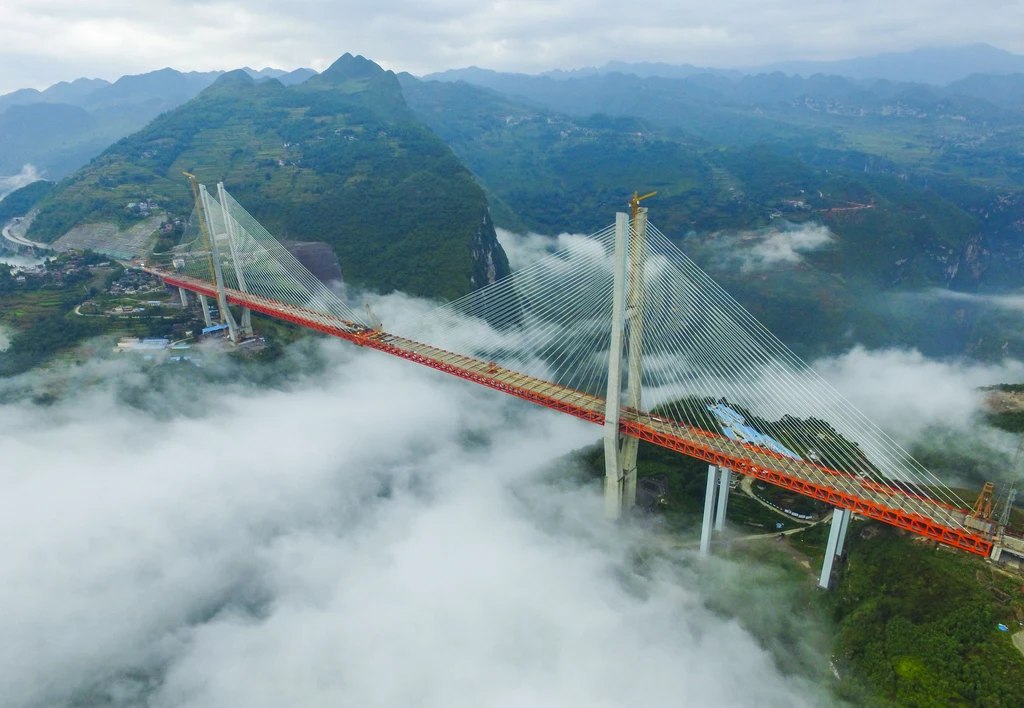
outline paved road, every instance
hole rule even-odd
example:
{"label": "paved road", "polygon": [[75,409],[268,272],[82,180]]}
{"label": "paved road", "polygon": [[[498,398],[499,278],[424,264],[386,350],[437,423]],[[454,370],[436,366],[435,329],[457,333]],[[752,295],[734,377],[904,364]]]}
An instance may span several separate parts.
{"label": "paved road", "polygon": [[[780,516],[790,521],[811,526],[815,525],[817,522],[795,518],[772,506],[756,495],[753,489],[754,478],[747,476],[743,476],[741,480],[740,487],[741,491],[747,496],[756,501],[766,508],[774,512]],[[831,517],[831,512],[826,516]]]}
{"label": "paved road", "polygon": [[37,243],[11,233],[11,228],[26,217],[17,217],[3,227],[2,232],[3,238],[18,245],[28,247],[49,248],[48,244]]}

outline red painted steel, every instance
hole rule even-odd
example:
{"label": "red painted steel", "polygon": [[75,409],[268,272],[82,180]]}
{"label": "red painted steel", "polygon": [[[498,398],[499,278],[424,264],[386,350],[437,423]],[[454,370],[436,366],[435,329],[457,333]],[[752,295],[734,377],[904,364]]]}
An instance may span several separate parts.
{"label": "red painted steel", "polygon": [[[499,380],[497,374],[519,378],[522,383],[546,383],[499,367],[493,362],[485,362],[458,355],[453,355],[475,365],[471,368],[456,365],[398,345],[393,342],[403,342],[443,354],[449,353],[285,303],[230,289],[227,293],[229,302],[275,318],[284,320],[453,375],[596,424],[604,424],[603,401],[559,386],[562,398],[548,395],[517,384]],[[733,470],[853,512],[985,557],[990,553],[993,542],[968,530],[948,527],[922,515],[891,508],[778,470],[755,464],[751,459],[723,453],[714,443],[726,437],[679,423],[674,424],[699,439],[704,437],[709,443],[705,445],[657,430],[640,422],[624,418],[620,423],[621,432],[662,447]],[[214,285],[189,277],[147,268],[145,270],[164,279],[165,283],[216,298],[217,293]],[[951,510],[968,513],[930,499],[908,494],[891,487],[877,491],[910,497]],[[769,458],[788,459],[767,450],[745,446],[750,451]],[[820,472],[846,477],[852,476],[846,473],[815,466]],[[585,400],[600,401],[600,409],[581,405]],[[624,409],[626,413],[637,415],[636,411]],[[577,401],[565,399],[576,395]],[[336,325],[322,321],[333,320]]]}

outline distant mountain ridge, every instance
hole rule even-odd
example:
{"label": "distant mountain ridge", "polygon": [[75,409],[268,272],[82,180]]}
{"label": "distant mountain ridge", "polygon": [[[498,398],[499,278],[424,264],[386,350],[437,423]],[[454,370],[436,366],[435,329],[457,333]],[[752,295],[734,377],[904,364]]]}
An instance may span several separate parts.
{"label": "distant mountain ridge", "polygon": [[[123,76],[113,83],[100,79],[81,78],[70,82],[60,82],[44,90],[23,89],[0,96],[0,175],[18,174],[25,164],[32,164],[48,178],[58,179],[81,166],[112,143],[142,127],[155,117],[188,101],[226,72],[221,71],[201,72],[180,72],[169,68],[143,74]],[[317,74],[311,69],[299,69],[290,72],[268,68],[257,70],[246,67],[243,71],[257,81],[275,80],[285,85],[295,85]]]}
{"label": "distant mountain ridge", "polygon": [[912,82],[943,86],[976,74],[1002,75],[1024,73],[1024,57],[983,43],[966,46],[939,48],[922,48],[906,52],[894,52],[842,60],[822,62],[800,61],[773,63],[748,70],[744,73],[770,73],[775,71],[807,77],[816,74],[838,75],[856,79],[883,79],[900,82]]}
{"label": "distant mountain ridge", "polygon": [[746,76],[779,72],[806,78],[819,74],[868,81],[881,80],[903,83],[920,83],[935,86],[945,86],[977,74],[1000,76],[1024,73],[1024,57],[986,44],[977,44],[963,47],[927,48],[833,61],[788,61],[738,68],[700,67],[683,63],[610,61],[599,67],[586,67],[570,70],[550,70],[533,75],[514,72],[495,72],[475,66],[422,75],[423,80],[482,82],[489,73],[516,76],[546,77],[555,80],[581,79],[618,73],[647,78],[651,77],[684,79],[700,75],[722,76],[737,81]]}

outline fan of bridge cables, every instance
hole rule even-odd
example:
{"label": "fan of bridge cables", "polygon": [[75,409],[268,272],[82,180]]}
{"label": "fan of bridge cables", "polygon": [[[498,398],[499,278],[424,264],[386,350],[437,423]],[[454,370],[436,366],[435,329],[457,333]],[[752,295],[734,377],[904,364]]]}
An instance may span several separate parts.
{"label": "fan of bridge cables", "polygon": [[[628,250],[637,258],[626,264],[625,289],[636,288],[632,302],[642,319],[627,311],[624,373],[628,367],[632,338],[642,338],[642,399],[638,402],[623,395],[624,405],[761,448],[845,474],[834,476],[836,487],[855,495],[867,480],[901,492],[899,505],[916,500],[965,509],[963,501],[803,362],[653,225],[641,243],[631,231]],[[615,228],[610,226],[588,237],[562,237],[562,248],[495,283],[441,307],[397,330],[397,334],[602,398],[606,397],[611,336]]]}
{"label": "fan of bridge cables", "polygon": [[174,259],[175,268],[185,274],[211,283],[215,283],[215,270],[219,265],[225,287],[243,291],[288,304],[335,319],[366,325],[365,319],[313,274],[229,194],[224,190],[222,202],[209,193],[204,196],[206,229],[201,229],[198,212],[194,210],[182,239],[184,245]]}

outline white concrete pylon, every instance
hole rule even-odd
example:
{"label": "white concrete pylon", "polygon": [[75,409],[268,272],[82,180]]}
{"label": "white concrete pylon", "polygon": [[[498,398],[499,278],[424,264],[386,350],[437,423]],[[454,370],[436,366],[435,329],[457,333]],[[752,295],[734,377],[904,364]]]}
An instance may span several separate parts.
{"label": "white concrete pylon", "polygon": [[[627,379],[627,407],[641,411],[642,395],[643,347],[644,325],[643,315],[644,307],[644,281],[647,246],[647,208],[641,206],[637,211],[629,241],[629,273],[625,317],[628,334]],[[622,441],[621,463],[624,480],[624,490],[623,507],[628,509],[635,505],[637,478],[637,462],[639,439],[629,436]]]}
{"label": "white concrete pylon", "polygon": [[187,292],[184,288],[178,287],[179,294],[182,307],[188,307],[188,299]]}
{"label": "white concrete pylon", "polygon": [[621,408],[623,341],[625,243],[628,220],[627,214],[619,213],[616,217],[616,226],[614,248],[614,258],[612,322],[604,429],[604,446],[606,469],[604,493],[605,497],[605,514],[610,519],[618,519],[622,514],[624,490],[619,440],[620,441],[619,425]]}
{"label": "white concrete pylon", "polygon": [[[249,292],[240,261],[237,244],[237,237],[234,219],[230,215],[227,205],[226,193],[223,182],[218,182],[217,190],[230,251],[233,268],[238,282],[238,289],[244,292]],[[247,308],[242,308],[241,329],[243,334],[250,336],[253,332],[251,322],[251,311]]]}
{"label": "white concrete pylon", "polygon": [[199,189],[203,210],[205,214],[215,275],[219,309],[222,322],[228,324],[229,337],[232,342],[237,343],[239,339],[238,334],[238,327],[230,310],[225,289],[221,258],[217,242],[217,237],[210,207],[210,199],[205,185],[200,184]]}

